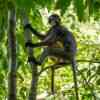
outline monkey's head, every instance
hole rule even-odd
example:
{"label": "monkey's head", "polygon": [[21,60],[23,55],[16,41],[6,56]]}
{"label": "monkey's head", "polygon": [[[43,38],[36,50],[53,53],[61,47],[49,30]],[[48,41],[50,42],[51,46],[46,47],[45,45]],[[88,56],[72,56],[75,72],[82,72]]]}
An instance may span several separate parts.
{"label": "monkey's head", "polygon": [[48,20],[49,24],[53,26],[56,25],[60,24],[60,17],[56,14],[51,14],[53,15],[49,16]]}

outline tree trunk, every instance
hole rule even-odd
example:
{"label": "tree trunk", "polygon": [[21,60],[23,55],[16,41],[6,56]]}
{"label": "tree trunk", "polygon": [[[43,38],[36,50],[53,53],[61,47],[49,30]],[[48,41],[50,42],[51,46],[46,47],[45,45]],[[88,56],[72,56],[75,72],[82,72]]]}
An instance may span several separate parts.
{"label": "tree trunk", "polygon": [[[30,63],[32,70],[32,76],[31,87],[29,93],[29,98],[27,99],[32,100],[36,100],[37,92],[37,84],[38,80],[37,69],[37,65],[36,65],[32,62],[30,62]],[[30,34],[30,30],[28,29],[26,29],[24,30],[25,42],[29,41],[32,42],[32,35]],[[23,24],[24,26],[28,24],[29,24],[29,22],[27,16],[26,17],[25,13],[21,12],[24,14],[22,14],[23,18]],[[31,57],[33,57],[33,49],[29,47],[27,47],[28,56]]]}
{"label": "tree trunk", "polygon": [[9,9],[8,14],[8,44],[9,50],[8,48],[9,60],[9,67],[8,82],[8,100],[16,100],[16,38],[15,34],[16,28],[16,12],[14,7],[13,7]]}

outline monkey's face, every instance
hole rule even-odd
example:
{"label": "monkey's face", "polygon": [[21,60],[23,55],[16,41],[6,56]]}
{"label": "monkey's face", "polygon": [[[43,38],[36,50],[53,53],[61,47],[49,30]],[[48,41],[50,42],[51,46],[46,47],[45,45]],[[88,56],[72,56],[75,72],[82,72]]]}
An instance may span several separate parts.
{"label": "monkey's face", "polygon": [[52,26],[58,25],[60,23],[60,19],[58,15],[54,14],[50,16],[48,20],[49,24]]}
{"label": "monkey's face", "polygon": [[49,20],[49,23],[52,27],[53,26],[57,25],[57,22],[55,20],[51,20],[50,22]]}

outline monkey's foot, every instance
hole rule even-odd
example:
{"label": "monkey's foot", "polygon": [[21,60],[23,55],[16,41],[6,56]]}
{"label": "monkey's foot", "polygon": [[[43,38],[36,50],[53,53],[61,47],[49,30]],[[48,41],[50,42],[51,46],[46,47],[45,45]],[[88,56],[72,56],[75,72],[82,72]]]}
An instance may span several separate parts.
{"label": "monkey's foot", "polygon": [[31,64],[31,62],[37,65],[41,65],[42,64],[33,57],[28,57],[28,62],[30,62]]}
{"label": "monkey's foot", "polygon": [[33,44],[30,42],[26,42],[25,45],[25,47],[33,47]]}
{"label": "monkey's foot", "polygon": [[59,63],[66,63],[66,59],[61,59],[63,58],[59,59]]}

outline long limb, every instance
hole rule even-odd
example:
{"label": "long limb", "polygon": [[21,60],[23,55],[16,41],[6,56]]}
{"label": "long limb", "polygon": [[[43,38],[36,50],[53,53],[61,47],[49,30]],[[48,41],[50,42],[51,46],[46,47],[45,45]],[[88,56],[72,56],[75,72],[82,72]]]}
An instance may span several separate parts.
{"label": "long limb", "polygon": [[49,46],[56,42],[57,40],[56,34],[54,33],[52,33],[48,35],[42,42],[36,43],[32,44],[34,43],[27,42],[25,45],[26,47],[30,46],[29,47],[37,48],[35,47],[45,46]]}
{"label": "long limb", "polygon": [[[64,49],[60,48],[45,48],[41,56],[40,55],[39,63],[41,63],[42,64],[46,57],[51,56],[57,57],[59,55],[61,57],[65,55],[65,53]],[[55,70],[54,72],[54,66],[52,66],[51,71],[51,92],[53,95],[55,91],[54,82],[54,74]]]}
{"label": "long limb", "polygon": [[28,60],[28,62],[35,62],[33,63],[41,65],[44,61],[46,57],[50,56],[55,57],[64,58],[66,55],[66,51],[65,53],[64,49],[60,48],[45,48],[39,59],[40,60],[37,60],[34,58],[29,57]]}
{"label": "long limb", "polygon": [[79,100],[78,91],[77,76],[76,72],[77,70],[76,65],[76,61],[73,59],[71,63],[72,63],[72,65],[73,77],[75,89],[76,96],[76,100]]}
{"label": "long limb", "polygon": [[[49,35],[43,40],[45,41],[38,43],[34,43],[34,44],[30,42],[28,42],[24,45],[27,47],[33,47],[34,48],[42,46],[47,46],[52,45],[52,42],[53,44],[56,40],[56,35],[53,33]],[[37,62],[33,59],[31,57],[29,61],[32,61]],[[43,55],[43,56],[50,54],[48,53],[44,54]],[[54,53],[55,53],[55,52],[54,51]],[[45,58],[46,57],[44,57],[44,58]]]}
{"label": "long limb", "polygon": [[30,47],[35,48],[43,46],[48,46],[49,43],[45,42],[34,43],[34,44],[30,42],[26,42],[25,45],[25,47]]}
{"label": "long limb", "polygon": [[40,65],[40,63],[36,60],[34,56],[32,57],[28,57],[28,62],[32,62],[38,65]]}
{"label": "long limb", "polygon": [[[42,64],[44,62],[45,58],[49,56],[60,57],[64,57],[65,56],[65,52],[64,49],[60,48],[51,48],[47,47],[49,48],[45,48],[38,61],[35,62],[39,62],[37,63]],[[34,60],[35,59],[32,60],[33,62]],[[31,61],[31,59],[29,60]]]}
{"label": "long limb", "polygon": [[49,48],[45,48],[43,52],[40,57],[39,62],[42,64],[46,57],[50,56],[62,58],[66,56],[66,53],[63,48],[51,48],[47,47]]}
{"label": "long limb", "polygon": [[[28,57],[28,62],[35,62],[33,63],[41,65],[46,57],[50,55],[50,51],[49,48],[45,48],[42,54],[41,55],[41,56],[38,62],[34,57]],[[24,45],[27,47],[27,46],[34,47],[38,47],[46,45],[47,43],[42,42],[33,44],[33,43],[28,42]]]}
{"label": "long limb", "polygon": [[41,34],[37,31],[35,30],[37,29],[31,28],[33,27],[29,24],[26,24],[24,27],[24,29],[28,29],[27,28],[31,30],[31,32],[37,36],[39,38],[43,40],[45,37],[46,36]]}
{"label": "long limb", "polygon": [[54,85],[55,83],[54,82],[55,78],[54,80],[55,76],[54,78],[55,70],[53,65],[51,68],[51,92],[53,96],[55,92],[55,88]]}

